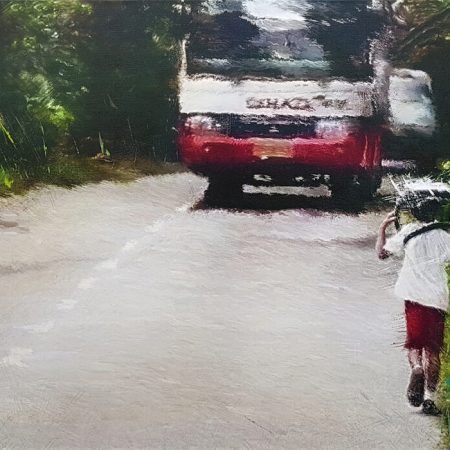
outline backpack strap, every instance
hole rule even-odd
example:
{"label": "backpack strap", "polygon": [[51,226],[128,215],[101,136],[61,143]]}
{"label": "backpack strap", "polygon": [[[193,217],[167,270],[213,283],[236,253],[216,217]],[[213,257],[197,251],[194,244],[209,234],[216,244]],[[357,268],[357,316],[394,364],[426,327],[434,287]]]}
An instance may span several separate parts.
{"label": "backpack strap", "polygon": [[411,239],[412,239],[422,234],[433,230],[440,229],[441,229],[448,232],[450,227],[450,223],[440,222],[436,222],[431,224],[430,224],[423,227],[409,234],[405,237],[403,242],[405,246]]}

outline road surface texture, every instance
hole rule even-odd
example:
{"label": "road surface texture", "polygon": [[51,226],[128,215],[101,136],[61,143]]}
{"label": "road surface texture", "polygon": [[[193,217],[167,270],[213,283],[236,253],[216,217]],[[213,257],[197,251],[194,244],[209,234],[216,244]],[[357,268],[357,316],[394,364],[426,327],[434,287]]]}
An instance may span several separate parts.
{"label": "road surface texture", "polygon": [[1,245],[0,268],[2,290],[0,324],[0,448],[98,448],[213,449],[218,448],[285,449],[433,449],[439,442],[438,421],[409,408],[404,397],[408,371],[405,356],[398,344],[402,341],[402,304],[393,298],[392,289],[398,263],[377,261],[373,249],[377,227],[385,211],[374,209],[359,214],[334,211],[326,199],[299,199],[295,208],[282,198],[256,194],[246,196],[277,206],[279,210],[222,210],[193,207],[202,197],[206,181],[185,173],[138,180],[128,185],[107,183],[74,189],[44,188],[21,198],[2,200],[0,212]]}

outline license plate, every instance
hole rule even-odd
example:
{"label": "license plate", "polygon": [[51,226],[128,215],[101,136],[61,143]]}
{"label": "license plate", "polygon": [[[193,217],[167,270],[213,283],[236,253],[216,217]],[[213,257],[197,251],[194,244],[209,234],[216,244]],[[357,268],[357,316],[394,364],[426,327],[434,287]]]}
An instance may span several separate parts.
{"label": "license plate", "polygon": [[288,140],[274,139],[255,139],[250,140],[254,143],[253,152],[254,156],[261,158],[259,159],[278,158],[292,158],[294,155],[294,147],[292,142]]}

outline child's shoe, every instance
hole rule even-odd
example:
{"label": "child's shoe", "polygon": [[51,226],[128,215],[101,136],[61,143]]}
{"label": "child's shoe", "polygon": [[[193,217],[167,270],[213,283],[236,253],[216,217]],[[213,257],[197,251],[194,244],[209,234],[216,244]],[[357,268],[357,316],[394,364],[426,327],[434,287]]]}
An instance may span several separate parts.
{"label": "child's shoe", "polygon": [[425,381],[423,369],[420,367],[415,367],[411,372],[409,384],[407,390],[407,397],[410,404],[415,407],[419,407],[424,401],[424,395]]}
{"label": "child's shoe", "polygon": [[422,412],[427,415],[437,416],[443,414],[440,410],[436,405],[433,400],[429,399],[427,399],[423,402],[422,407]]}

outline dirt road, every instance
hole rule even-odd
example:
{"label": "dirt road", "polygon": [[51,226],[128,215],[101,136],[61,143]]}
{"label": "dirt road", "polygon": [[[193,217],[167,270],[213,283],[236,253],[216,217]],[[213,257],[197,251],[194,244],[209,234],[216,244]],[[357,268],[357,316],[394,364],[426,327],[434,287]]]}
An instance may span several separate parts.
{"label": "dirt road", "polygon": [[2,291],[0,322],[0,448],[165,448],[340,449],[434,449],[439,439],[437,422],[408,407],[404,399],[407,371],[404,352],[394,344],[402,341],[402,306],[391,293],[398,262],[378,262],[373,251],[376,230],[383,212],[352,214],[333,211],[311,199],[294,207],[275,211],[228,211],[191,208],[201,198],[206,182],[188,173],[143,179],[128,185],[103,184],[70,190],[51,188],[34,192],[23,198],[3,201],[0,211],[0,271]]}

